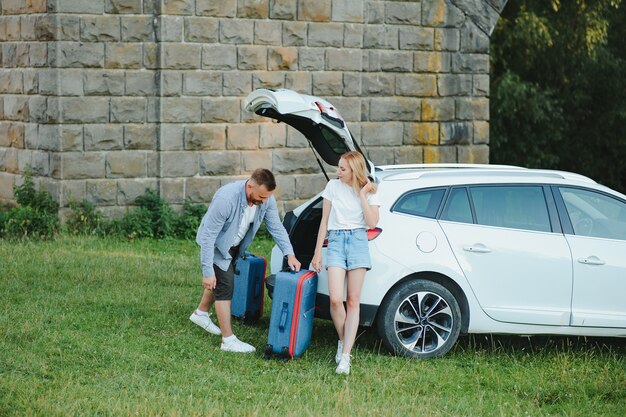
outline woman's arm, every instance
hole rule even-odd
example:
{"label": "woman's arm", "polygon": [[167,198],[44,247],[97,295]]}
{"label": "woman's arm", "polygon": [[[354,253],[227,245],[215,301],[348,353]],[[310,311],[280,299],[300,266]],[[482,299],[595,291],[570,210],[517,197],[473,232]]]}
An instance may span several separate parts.
{"label": "woman's arm", "polygon": [[367,193],[373,189],[373,185],[369,181],[360,191],[359,196],[366,224],[370,229],[375,228],[379,220],[379,206],[375,205],[370,205],[367,198]]}
{"label": "woman's arm", "polygon": [[321,272],[322,260],[322,250],[324,239],[325,241],[328,225],[328,220],[331,208],[331,201],[325,198],[323,200],[322,217],[319,228],[317,240],[315,248],[314,256],[312,262],[313,267],[317,272]]}

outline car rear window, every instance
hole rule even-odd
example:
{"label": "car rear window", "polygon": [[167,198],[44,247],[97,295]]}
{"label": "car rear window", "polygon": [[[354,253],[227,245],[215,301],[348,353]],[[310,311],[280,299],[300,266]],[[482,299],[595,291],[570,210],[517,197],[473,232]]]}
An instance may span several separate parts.
{"label": "car rear window", "polygon": [[392,211],[412,215],[423,217],[432,218],[436,217],[445,193],[445,189],[429,189],[425,190],[422,190],[410,192],[402,196],[392,207]]}
{"label": "car rear window", "polygon": [[441,219],[444,220],[465,223],[473,223],[473,218],[470,204],[466,188],[454,188],[451,192],[446,205],[442,214]]}

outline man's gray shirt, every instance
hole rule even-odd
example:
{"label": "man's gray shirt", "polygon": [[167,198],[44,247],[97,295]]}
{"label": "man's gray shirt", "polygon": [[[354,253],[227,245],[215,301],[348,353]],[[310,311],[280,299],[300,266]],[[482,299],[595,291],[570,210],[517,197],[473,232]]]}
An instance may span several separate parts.
{"label": "man's gray shirt", "polygon": [[[204,277],[215,276],[214,264],[223,270],[227,270],[232,258],[229,253],[238,231],[245,210],[248,205],[245,192],[246,180],[230,183],[222,187],[216,192],[208,209],[198,229],[196,241],[201,248],[200,254],[201,258],[202,272]],[[266,226],[278,246],[284,255],[293,255],[294,252],[287,233],[280,220],[274,195],[258,206],[253,222],[240,244],[240,254],[248,248],[263,220],[265,220]]]}

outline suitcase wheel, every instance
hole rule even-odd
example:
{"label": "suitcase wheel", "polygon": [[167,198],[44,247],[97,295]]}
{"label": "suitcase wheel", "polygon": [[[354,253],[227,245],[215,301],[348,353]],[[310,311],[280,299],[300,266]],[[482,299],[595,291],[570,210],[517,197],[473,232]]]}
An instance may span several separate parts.
{"label": "suitcase wheel", "polygon": [[280,356],[283,361],[287,361],[291,358],[288,347],[284,346],[281,350]]}
{"label": "suitcase wheel", "polygon": [[268,360],[271,359],[273,352],[273,347],[271,344],[267,344],[264,351],[264,359]]}

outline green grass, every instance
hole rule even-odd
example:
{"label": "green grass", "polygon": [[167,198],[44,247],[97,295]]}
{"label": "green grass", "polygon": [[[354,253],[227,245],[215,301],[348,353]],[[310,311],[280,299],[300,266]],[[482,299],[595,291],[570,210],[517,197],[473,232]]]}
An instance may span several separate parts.
{"label": "green grass", "polygon": [[[145,241],[125,242],[103,239],[62,237],[53,242],[0,242],[0,416],[127,416],[223,416],[279,415],[283,416],[356,415],[491,416],[554,415],[577,416],[626,416],[626,339],[486,336],[463,337],[449,354],[437,360],[421,361],[389,356],[372,329],[361,329],[354,353],[352,375],[345,377],[334,375],[335,332],[330,322],[316,320],[312,345],[302,358],[287,362],[263,360],[261,352],[266,341],[269,316],[269,302],[262,320],[252,327],[237,322],[234,329],[240,338],[256,345],[258,352],[252,356],[220,352],[218,340],[187,320],[201,293],[198,247],[192,242],[168,241]],[[272,243],[264,240],[255,242],[251,251],[266,255]]]}

